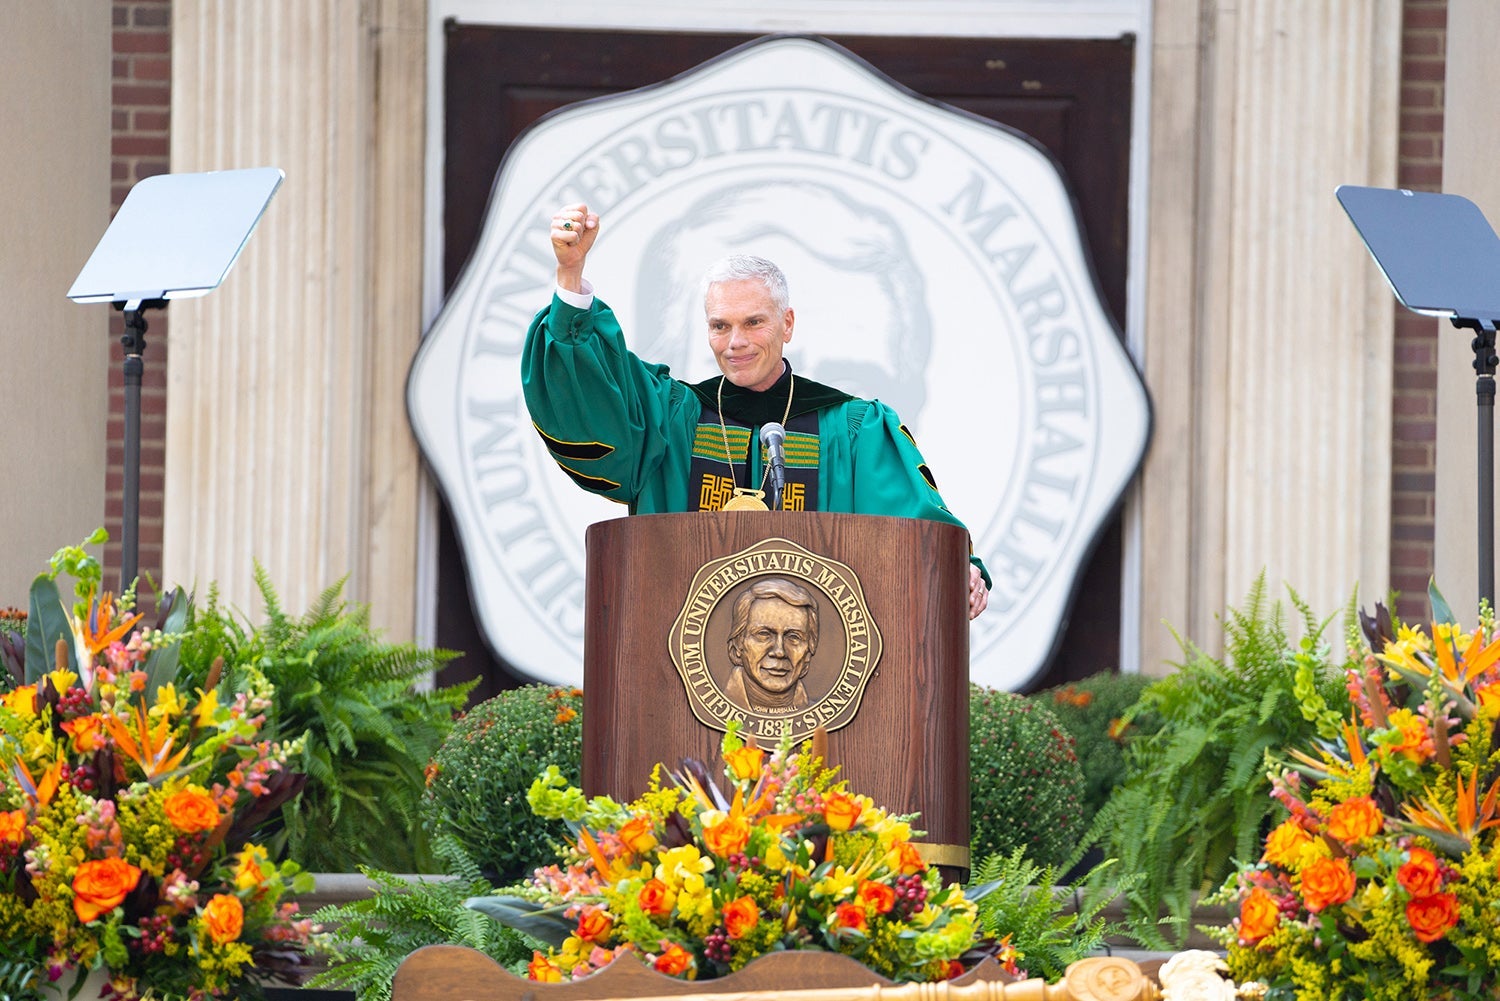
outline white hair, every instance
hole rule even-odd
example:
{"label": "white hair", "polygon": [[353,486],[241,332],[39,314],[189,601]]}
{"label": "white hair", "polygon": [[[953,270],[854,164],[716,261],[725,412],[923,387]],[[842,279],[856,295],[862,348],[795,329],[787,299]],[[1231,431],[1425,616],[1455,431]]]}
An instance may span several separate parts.
{"label": "white hair", "polygon": [[764,258],[748,255],[732,255],[715,262],[705,273],[702,283],[705,298],[709,288],[720,283],[743,281],[757,281],[766,287],[777,313],[784,313],[789,307],[789,293],[785,275],[777,265]]}

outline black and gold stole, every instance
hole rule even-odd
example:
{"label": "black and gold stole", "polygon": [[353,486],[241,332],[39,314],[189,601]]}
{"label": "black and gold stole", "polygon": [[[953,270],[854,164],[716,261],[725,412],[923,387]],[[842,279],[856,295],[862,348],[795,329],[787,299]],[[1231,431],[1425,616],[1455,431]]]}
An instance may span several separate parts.
{"label": "black and gold stole", "polygon": [[[695,434],[689,475],[688,510],[720,510],[737,486],[760,489],[763,482],[749,483],[750,448],[759,448],[759,465],[765,485],[766,451],[756,436],[762,424],[781,421],[787,410],[788,390],[792,391],[792,406],[786,424],[785,462],[786,472],[783,506],[785,510],[817,510],[820,465],[819,410],[850,399],[849,395],[799,376],[793,381],[789,364],[781,379],[769,389],[759,393],[742,389],[726,381],[722,387],[724,414],[716,406],[721,381],[716,377],[691,387],[703,406]],[[724,440],[727,433],[731,461],[726,461]]]}

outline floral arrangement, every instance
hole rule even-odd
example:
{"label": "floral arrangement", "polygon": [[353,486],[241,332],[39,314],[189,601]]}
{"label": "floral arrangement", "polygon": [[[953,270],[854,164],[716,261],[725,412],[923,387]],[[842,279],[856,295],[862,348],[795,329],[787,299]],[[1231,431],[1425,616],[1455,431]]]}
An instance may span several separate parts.
{"label": "floral arrangement", "polygon": [[924,862],[913,843],[909,819],[889,814],[851,790],[810,751],[795,752],[788,741],[771,754],[742,741],[733,728],[722,743],[728,796],[692,761],[663,786],[659,765],[644,796],[623,806],[605,797],[587,799],[552,767],[531,788],[529,799],[537,814],[567,819],[577,836],[559,864],[535,871],[523,896],[474,898],[467,904],[552,944],[550,951],[535,953],[528,969],[532,980],[559,981],[587,976],[627,951],[663,974],[687,980],[723,976],[768,952],[803,948],[847,954],[894,981],[951,979],[984,955],[993,955],[1013,974],[1017,956],[1007,943],[981,943],[977,906],[956,884],[943,888],[938,872]]}
{"label": "floral arrangement", "polygon": [[1310,656],[1299,660],[1298,685],[1303,713],[1321,737],[1309,751],[1291,751],[1280,775],[1273,775],[1274,795],[1287,809],[1287,818],[1267,834],[1260,862],[1244,867],[1226,886],[1225,896],[1238,907],[1238,917],[1219,932],[1235,979],[1260,981],[1275,999],[1495,999],[1500,967],[1500,646],[1492,612],[1482,608],[1478,629],[1461,631],[1436,588],[1430,590],[1435,622],[1428,631],[1395,624],[1383,607],[1350,640],[1355,655],[1345,675],[1355,713],[1343,720],[1315,693]]}
{"label": "floral arrangement", "polygon": [[[285,895],[311,888],[311,879],[289,862],[276,866],[249,833],[300,788],[302,778],[285,767],[298,748],[258,739],[273,692],[261,678],[227,704],[219,700],[214,678],[193,693],[175,686],[178,616],[165,616],[167,629],[145,629],[129,595],[120,602],[98,591],[99,566],[74,549],[63,550],[33,587],[22,670],[10,648],[0,692],[0,947],[35,958],[41,981],[60,981],[73,970],[78,983],[89,970],[106,969],[111,983],[106,998],[234,998],[260,978],[293,972],[303,963],[312,929]],[[54,580],[62,568],[78,574],[77,604],[63,609]],[[53,664],[37,663],[45,642]]]}

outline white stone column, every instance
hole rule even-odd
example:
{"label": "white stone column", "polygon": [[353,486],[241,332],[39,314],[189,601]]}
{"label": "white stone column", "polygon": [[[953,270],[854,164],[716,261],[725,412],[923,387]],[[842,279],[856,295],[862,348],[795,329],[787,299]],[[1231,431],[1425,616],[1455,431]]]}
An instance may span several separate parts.
{"label": "white stone column", "polygon": [[1194,21],[1195,2],[1156,0],[1154,56],[1150,249],[1147,282],[1146,368],[1158,420],[1143,483],[1142,669],[1159,672],[1180,653],[1162,621],[1211,650],[1222,632],[1214,617],[1239,602],[1263,568],[1278,598],[1283,580],[1325,614],[1338,610],[1358,582],[1364,595],[1384,594],[1388,568],[1392,316],[1388,294],[1333,195],[1338,183],[1391,186],[1395,178],[1401,12],[1398,0],[1249,0],[1202,5],[1202,21]]}
{"label": "white stone column", "polygon": [[[1445,319],[1439,325],[1435,522],[1435,577],[1454,611],[1465,625],[1471,626],[1478,599],[1477,414],[1471,331],[1458,330]],[[1444,85],[1443,190],[1474,200],[1493,228],[1500,228],[1500,177],[1496,151],[1500,149],[1500,109],[1494,81],[1494,40],[1500,37],[1500,7],[1491,0],[1448,0],[1447,67]]]}
{"label": "white stone column", "polygon": [[[0,241],[0,289],[4,290],[4,320],[0,322],[0,359],[5,375],[0,405],[7,473],[0,482],[0,509],[4,518],[4,546],[0,548],[0,607],[26,607],[30,585],[59,547],[78,544],[105,521],[105,478],[108,438],[109,373],[123,364],[120,346],[110,335],[108,304],[76,305],[65,296],[108,225],[110,208],[111,22],[108,4],[0,4],[0,127],[9,140],[0,147],[0,211],[5,235]],[[110,590],[118,590],[118,574],[104,582]]]}
{"label": "white stone column", "polygon": [[178,0],[173,5],[172,166],[176,172],[260,166],[280,166],[287,178],[227,282],[205,299],[171,305],[171,366],[169,374],[163,560],[167,583],[219,584],[225,600],[248,611],[257,607],[251,561],[264,564],[288,612],[300,613],[323,588],[349,574],[348,597],[371,603],[374,624],[393,638],[409,638],[413,629],[416,514],[420,467],[404,408],[405,372],[420,337],[422,143],[425,90],[425,0],[258,0],[254,3]]}

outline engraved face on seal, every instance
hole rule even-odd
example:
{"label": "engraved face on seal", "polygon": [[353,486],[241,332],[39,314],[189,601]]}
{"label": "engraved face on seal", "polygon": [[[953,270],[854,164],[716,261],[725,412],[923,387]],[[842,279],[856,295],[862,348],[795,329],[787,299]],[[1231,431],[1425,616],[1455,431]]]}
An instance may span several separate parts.
{"label": "engraved face on seal", "polygon": [[766,541],[701,566],[688,589],[667,644],[695,718],[718,731],[736,720],[765,743],[773,743],[785,733],[800,741],[820,726],[833,731],[852,721],[881,656],[881,637],[868,609],[859,580],[848,566],[780,538]]}

